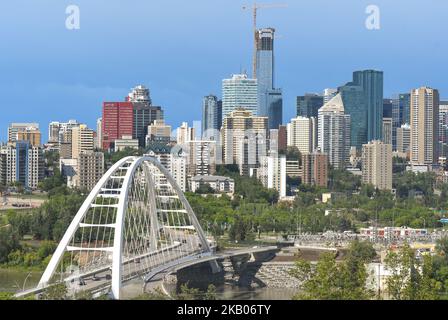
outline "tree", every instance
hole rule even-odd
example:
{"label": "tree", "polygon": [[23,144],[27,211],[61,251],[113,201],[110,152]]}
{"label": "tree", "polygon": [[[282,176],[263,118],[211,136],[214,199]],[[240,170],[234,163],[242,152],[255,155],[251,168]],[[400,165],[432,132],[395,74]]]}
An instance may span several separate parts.
{"label": "tree", "polygon": [[211,283],[208,287],[204,297],[204,300],[217,300],[216,291],[216,287],[212,284]]}
{"label": "tree", "polygon": [[187,283],[183,284],[182,284],[180,288],[180,293],[177,295],[176,300],[196,300],[200,297],[201,293],[199,289],[197,288],[190,288]]}
{"label": "tree", "polygon": [[146,293],[143,294],[135,298],[134,300],[168,300],[171,298],[165,294],[159,287],[156,287],[152,292]]}
{"label": "tree", "polygon": [[216,297],[216,287],[212,284],[210,284],[205,292],[197,288],[190,288],[187,283],[181,285],[180,289],[180,293],[176,296],[176,300],[217,300]]}
{"label": "tree", "polygon": [[290,274],[298,279],[302,283],[301,288],[302,292],[295,295],[293,299],[304,300],[363,300],[373,298],[373,291],[367,287],[368,274],[366,270],[365,264],[371,260],[376,254],[367,243],[354,242],[350,248],[346,260],[342,262],[337,262],[336,257],[334,253],[323,253],[316,266],[312,266],[310,262],[299,260]]}
{"label": "tree", "polygon": [[76,292],[73,297],[74,300],[94,300],[92,292],[84,290],[82,290],[77,292]]}
{"label": "tree", "polygon": [[65,186],[65,180],[57,167],[54,171],[54,175],[46,178],[41,182],[39,184],[39,188],[40,190],[48,192],[56,188],[59,188]]}
{"label": "tree", "polygon": [[386,282],[387,286],[387,291],[390,297],[395,300],[437,300],[440,296],[439,294],[443,287],[442,283],[436,279],[435,274],[433,259],[430,255],[424,255],[418,259],[413,249],[406,243],[399,251],[388,251],[385,261],[385,266],[391,273]]}
{"label": "tree", "polygon": [[249,232],[249,227],[247,221],[246,221],[238,215],[237,217],[236,215],[234,222],[231,226],[229,233],[229,237],[231,241],[242,241],[246,240],[248,232]]}
{"label": "tree", "polygon": [[0,292],[0,301],[3,300],[15,300],[14,294],[9,292]]}
{"label": "tree", "polygon": [[19,240],[16,234],[14,234],[14,233],[10,227],[0,227],[0,263],[5,263],[8,259],[8,255],[12,252],[20,248],[20,245]]}
{"label": "tree", "polygon": [[68,299],[67,294],[68,292],[65,283],[60,283],[58,284],[52,285],[46,289],[43,293],[41,297],[44,300],[66,300]]}

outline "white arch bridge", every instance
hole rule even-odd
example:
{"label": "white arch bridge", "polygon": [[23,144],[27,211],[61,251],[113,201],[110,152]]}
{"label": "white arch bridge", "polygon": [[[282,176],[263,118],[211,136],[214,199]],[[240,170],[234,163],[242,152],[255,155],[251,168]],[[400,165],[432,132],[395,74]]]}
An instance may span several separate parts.
{"label": "white arch bridge", "polygon": [[96,292],[108,290],[114,298],[119,300],[122,295],[122,287],[125,282],[139,277],[146,283],[158,273],[177,266],[193,264],[205,261],[210,263],[214,272],[219,271],[217,260],[223,255],[215,255],[192,209],[180,188],[170,174],[154,157],[126,157],[111,167],[90,193],[72,221],[52,257],[36,288],[16,294],[18,297],[38,293],[57,283],[66,283],[69,293],[75,293],[82,290]]}

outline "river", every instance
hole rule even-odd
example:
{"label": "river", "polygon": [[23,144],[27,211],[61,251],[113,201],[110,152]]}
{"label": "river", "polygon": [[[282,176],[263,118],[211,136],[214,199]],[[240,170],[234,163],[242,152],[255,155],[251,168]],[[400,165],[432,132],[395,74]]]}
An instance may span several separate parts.
{"label": "river", "polygon": [[22,270],[6,269],[0,269],[0,291],[5,292],[18,292],[20,287],[21,291],[24,285],[26,290],[35,287],[39,281],[41,276],[43,272],[41,271],[37,271],[27,272]]}
{"label": "river", "polygon": [[[268,287],[249,290],[245,288],[227,285],[222,285],[217,288],[217,298],[221,300],[290,300],[296,292],[296,289],[278,288],[268,288]],[[0,269],[0,292],[16,292],[25,285],[25,289],[29,289],[35,287],[39,281],[42,274],[42,271],[33,271],[29,273],[23,270],[5,269]],[[135,295],[141,294],[141,283],[139,282],[132,290]]]}

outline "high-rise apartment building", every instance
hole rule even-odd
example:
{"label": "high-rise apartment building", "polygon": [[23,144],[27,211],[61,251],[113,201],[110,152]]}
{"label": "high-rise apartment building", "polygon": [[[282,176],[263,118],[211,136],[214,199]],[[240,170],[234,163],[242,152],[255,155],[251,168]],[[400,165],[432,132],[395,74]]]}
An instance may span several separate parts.
{"label": "high-rise apartment building", "polygon": [[170,156],[170,166],[168,167],[169,171],[180,188],[183,192],[185,192],[187,188],[187,155],[181,152],[179,153],[171,153]]}
{"label": "high-rise apartment building", "polygon": [[19,133],[28,132],[39,132],[39,144],[36,145],[40,145],[40,137],[39,124],[37,123],[11,123],[9,127],[8,128],[8,142],[13,143],[17,141],[19,141],[18,135]]}
{"label": "high-rise apartment building", "polygon": [[396,150],[401,153],[404,153],[409,154],[410,150],[411,130],[411,128],[409,124],[404,124],[399,128],[397,128],[397,148]]}
{"label": "high-rise apartment building", "polygon": [[66,132],[71,131],[72,128],[77,127],[81,124],[76,120],[70,120],[67,122],[58,122],[54,121],[49,124],[49,141],[47,142],[54,144],[60,144],[63,140],[63,136]]}
{"label": "high-rise apartment building", "polygon": [[133,136],[134,130],[134,115],[133,104],[130,102],[103,102],[102,129],[102,136],[103,140],[102,145],[102,149],[107,150],[111,149],[115,140],[129,135]]}
{"label": "high-rise apartment building", "polygon": [[[278,152],[281,153],[285,153],[287,150],[288,134],[287,125],[281,125],[283,126],[279,126],[278,130],[277,139],[277,144]],[[272,140],[272,135],[270,136],[271,140]],[[317,136],[316,134],[316,138],[317,140]]]}
{"label": "high-rise apartment building", "polygon": [[[153,142],[148,146],[148,155],[152,156],[158,159],[159,162],[168,170],[183,192],[185,192],[187,188],[187,154],[179,146],[173,147],[161,143]],[[164,179],[164,177],[156,177],[156,179]]]}
{"label": "high-rise apartment building", "polygon": [[439,108],[439,157],[443,157],[448,158],[448,101],[440,101]]}
{"label": "high-rise apartment building", "polygon": [[63,159],[72,159],[72,153],[73,149],[72,144],[72,129],[69,129],[62,134],[61,140],[59,144],[59,148],[60,158]]}
{"label": "high-rise apartment building", "polygon": [[17,132],[17,141],[29,141],[31,145],[37,147],[41,145],[41,133],[39,129],[34,127],[30,127],[22,131],[23,130],[21,130]]}
{"label": "high-rise apartment building", "polygon": [[10,184],[15,182],[19,182],[27,189],[33,190],[38,188],[38,183],[43,179],[44,171],[43,150],[38,146],[32,146],[29,141],[16,141],[18,142],[10,143],[6,148],[6,183]]}
{"label": "high-rise apartment building", "polygon": [[188,143],[190,141],[196,140],[196,131],[194,127],[189,127],[188,123],[183,121],[180,127],[176,129],[176,134],[177,138],[176,140],[178,145],[184,145]]}
{"label": "high-rise apartment building", "polygon": [[412,90],[411,95],[410,117],[411,135],[411,142],[410,146],[411,150],[411,155],[410,159],[412,164],[417,165],[430,165],[438,162],[439,122],[439,95],[438,90],[427,87],[423,87]]}
{"label": "high-rise apartment building", "polygon": [[96,149],[102,149],[102,142],[103,138],[102,131],[102,118],[98,118],[97,121],[96,125],[96,129],[95,146]]}
{"label": "high-rise apartment building", "polygon": [[256,168],[259,164],[260,157],[266,155],[267,150],[268,132],[268,118],[255,116],[249,111],[242,109],[237,109],[224,118],[221,133],[222,137],[224,164],[238,164],[240,169],[240,174],[248,175],[251,168]]}
{"label": "high-rise apartment building", "polygon": [[94,130],[90,129],[84,123],[78,127],[72,128],[71,131],[72,138],[71,139],[72,150],[71,154],[71,158],[79,159],[81,153],[88,153],[93,152],[94,148]]}
{"label": "high-rise apartment building", "polygon": [[243,108],[248,111],[250,111],[253,115],[257,115],[258,103],[258,84],[257,79],[249,79],[246,74],[235,74],[229,79],[224,79],[222,82],[222,115],[223,119],[233,111],[239,108]]}
{"label": "high-rise apartment building", "polygon": [[104,154],[101,152],[90,152],[86,153],[80,153],[77,159],[77,171],[78,181],[76,185],[79,188],[85,190],[92,190],[104,174],[105,169],[104,160]]}
{"label": "high-rise apartment building", "polygon": [[209,95],[204,97],[202,105],[202,139],[209,140],[219,140],[219,133],[222,123],[222,101],[218,99],[215,95]]}
{"label": "high-rise apartment building", "polygon": [[392,144],[385,144],[379,140],[375,140],[363,145],[362,154],[362,180],[364,184],[370,184],[381,190],[392,190]]}
{"label": "high-rise apartment building", "polygon": [[318,186],[326,188],[328,184],[328,155],[319,151],[315,151],[311,153],[303,153],[302,156],[302,175],[301,173],[302,183],[306,184]]}
{"label": "high-rise apartment building", "polygon": [[151,142],[158,142],[167,144],[171,141],[171,137],[172,127],[169,125],[165,124],[164,120],[154,120],[153,124],[149,125],[148,128],[148,134],[146,138],[146,145],[147,145]]}
{"label": "high-rise apartment building", "polygon": [[216,171],[216,160],[217,150],[216,141],[202,140],[195,140],[187,142],[188,150],[183,151],[188,151],[187,156],[188,156],[187,165],[187,175],[190,177],[198,175],[202,176],[209,175],[213,175]]}
{"label": "high-rise apartment building", "polygon": [[288,139],[288,146],[293,146],[298,148],[301,153],[312,153],[317,146],[317,137],[318,133],[317,126],[318,128],[316,117],[303,117],[299,116],[290,120],[292,121],[287,125]]}
{"label": "high-rise apartment building", "polygon": [[6,147],[0,147],[0,186],[6,186],[7,184],[7,179],[6,181],[7,173],[7,155],[8,151]]}
{"label": "high-rise apartment building", "polygon": [[306,117],[310,118],[311,117],[316,117],[316,119],[318,115],[318,111],[324,104],[324,97],[320,95],[311,93],[307,93],[303,96],[297,96],[297,116]]}
{"label": "high-rise apartment building", "polygon": [[261,157],[260,161],[260,165],[257,171],[257,177],[262,183],[266,188],[273,189],[277,190],[280,198],[286,197],[286,155],[280,155],[276,153],[272,153],[271,155]]}
{"label": "high-rise apartment building", "polygon": [[60,142],[59,140],[60,122],[58,122],[52,121],[54,122],[50,122],[48,132],[49,132],[48,137],[49,137],[48,142],[51,143],[56,144]]}
{"label": "high-rise apartment building", "polygon": [[350,145],[350,138],[351,120],[350,115],[344,113],[344,103],[341,94],[338,94],[321,108],[319,109],[318,120],[318,146],[320,150],[328,155],[330,164],[337,169],[344,169],[349,162]]}

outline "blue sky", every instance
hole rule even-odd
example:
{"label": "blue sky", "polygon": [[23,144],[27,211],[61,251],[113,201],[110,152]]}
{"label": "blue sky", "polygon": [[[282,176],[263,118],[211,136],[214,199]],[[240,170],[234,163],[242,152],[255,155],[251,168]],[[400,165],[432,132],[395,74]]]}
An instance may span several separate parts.
{"label": "blue sky", "polygon": [[[95,128],[95,120],[101,115],[101,101],[122,100],[134,85],[142,83],[150,88],[153,102],[164,107],[167,123],[177,126],[182,121],[200,120],[202,96],[212,93],[221,96],[221,80],[245,68],[250,73],[252,48],[251,13],[240,8],[251,1],[228,0],[10,0],[0,2],[0,142],[5,140],[9,122],[39,122],[46,140],[48,123],[53,120],[64,121],[75,118]],[[288,120],[295,115],[295,97],[306,92],[318,92],[327,87],[336,87],[350,80],[353,70],[373,68],[385,71],[385,96],[408,91],[416,86],[427,85],[439,89],[442,97],[448,98],[447,68],[448,46],[445,19],[448,13],[448,0],[276,0],[267,2],[287,3],[289,7],[259,10],[259,27],[275,26],[279,38],[276,42],[276,85],[284,90],[284,121]],[[81,30],[67,30],[65,8],[72,3],[78,5],[81,12]],[[370,4],[378,5],[381,15],[381,29],[372,31],[365,28],[366,8]],[[415,45],[416,41],[422,41],[423,45]]]}

